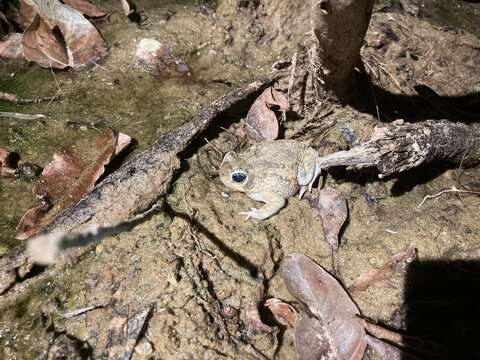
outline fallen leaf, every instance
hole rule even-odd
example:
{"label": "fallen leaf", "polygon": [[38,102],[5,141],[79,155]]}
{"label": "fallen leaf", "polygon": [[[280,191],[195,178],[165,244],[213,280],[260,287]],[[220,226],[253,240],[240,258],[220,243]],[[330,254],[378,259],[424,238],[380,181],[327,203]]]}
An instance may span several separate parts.
{"label": "fallen leaf", "polygon": [[294,341],[295,351],[299,360],[318,360],[316,359],[334,360],[343,359],[337,353],[336,347],[331,337],[326,336],[329,332],[324,323],[315,318],[310,316],[306,313],[302,312],[295,324],[294,331]]}
{"label": "fallen leaf", "polygon": [[159,78],[164,78],[178,76],[187,78],[191,77],[190,69],[183,61],[173,56],[171,48],[168,47],[153,39],[144,38],[139,41],[136,52],[136,57],[140,65],[155,76]]}
{"label": "fallen leaf", "polygon": [[268,308],[272,313],[277,321],[281,324],[290,328],[293,328],[296,321],[297,321],[299,314],[291,305],[280,300],[275,298],[271,298],[266,300],[264,306]]}
{"label": "fallen leaf", "polygon": [[416,250],[413,246],[409,246],[395,254],[383,265],[379,267],[374,267],[368,270],[355,279],[353,283],[349,288],[349,292],[359,292],[367,290],[371,286],[383,286],[387,280],[391,278],[394,273],[396,265],[403,262],[408,263],[412,262],[416,257]]}
{"label": "fallen leaf", "polygon": [[33,21],[37,13],[35,6],[32,5],[28,3],[24,0],[20,0],[18,4],[18,8],[15,12],[15,22],[19,24],[20,25],[22,29],[26,29]]}
{"label": "fallen leaf", "polygon": [[[306,305],[310,311],[321,324],[314,325],[317,332],[321,332],[321,337],[317,336],[319,342],[323,344],[329,343],[334,344],[335,351],[334,356],[325,359],[345,359],[358,360],[362,359],[366,346],[364,329],[357,317],[360,313],[356,305],[336,279],[320,266],[303,254],[297,253],[291,253],[285,259],[281,267],[281,274],[288,291],[299,301]],[[309,333],[295,329],[295,341],[299,344],[309,344],[312,340],[308,338]],[[330,354],[330,348],[326,347],[325,353],[309,354],[317,359]],[[325,348],[316,343],[315,349],[319,351]],[[305,349],[298,349],[299,353],[304,353]],[[301,339],[304,335],[308,339]],[[310,325],[312,320],[307,320]],[[298,323],[303,327],[304,323]]]}
{"label": "fallen leaf", "polygon": [[22,44],[24,51],[24,56],[28,61],[32,61],[43,67],[50,67],[62,69],[68,66],[69,58],[68,59],[67,49],[63,46],[61,37],[58,31],[54,32],[38,14],[31,24],[25,31],[22,38]]}
{"label": "fallen leaf", "polygon": [[280,92],[268,86],[255,101],[248,112],[245,123],[247,135],[251,141],[258,142],[277,139],[279,130],[279,123],[277,118],[276,111],[281,111],[283,115],[288,109],[288,102],[285,96]]}
{"label": "fallen leaf", "polygon": [[267,334],[272,332],[273,328],[263,323],[260,317],[258,307],[256,303],[251,304],[247,305],[245,311],[245,315],[247,323],[247,334],[250,335]]}
{"label": "fallen leaf", "polygon": [[382,360],[399,360],[406,359],[402,356],[404,355],[402,350],[384,341],[375,338],[371,336],[367,335],[366,340],[367,344],[375,351]]}
{"label": "fallen leaf", "polygon": [[13,167],[11,156],[11,152],[5,149],[1,148],[0,149],[0,177],[6,177],[13,178],[17,176],[16,171]]}
{"label": "fallen leaf", "polygon": [[339,191],[331,188],[326,188],[321,190],[320,189],[318,196],[310,200],[311,206],[318,210],[318,211],[322,220],[324,235],[326,240],[334,251],[338,251],[339,233],[348,216],[348,209],[346,200]]}
{"label": "fallen leaf", "polygon": [[0,42],[0,58],[8,60],[19,60],[24,58],[23,53],[21,42],[22,38],[22,33],[10,33],[4,37]]}
{"label": "fallen leaf", "polygon": [[[110,129],[104,129],[91,149],[84,149],[81,155],[70,151],[65,151],[54,153],[52,161],[44,169],[40,179],[33,189],[34,194],[43,199],[43,204],[26,212],[17,226],[17,239],[26,239],[37,233],[53,220],[59,212],[75,203],[92,190],[97,179],[103,174],[105,167],[117,152],[118,136]],[[125,146],[126,141],[122,140],[121,146]]]}
{"label": "fallen leaf", "polygon": [[62,0],[63,3],[79,11],[80,13],[89,17],[102,17],[106,15],[107,13],[102,10],[95,5],[86,0]]}
{"label": "fallen leaf", "polygon": [[78,70],[96,63],[106,55],[107,47],[99,32],[81,13],[69,6],[63,4],[57,0],[22,0],[22,4],[28,9],[34,8],[36,12],[35,17],[24,33],[22,42],[25,58],[30,61],[34,61],[43,67],[51,67],[62,69],[68,66]]}

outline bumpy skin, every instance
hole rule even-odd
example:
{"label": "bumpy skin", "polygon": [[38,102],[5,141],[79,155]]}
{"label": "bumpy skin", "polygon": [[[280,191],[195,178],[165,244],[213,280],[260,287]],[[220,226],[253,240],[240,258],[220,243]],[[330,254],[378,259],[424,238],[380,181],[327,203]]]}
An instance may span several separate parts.
{"label": "bumpy skin", "polygon": [[247,215],[247,219],[252,218],[263,220],[275,214],[285,205],[286,199],[298,193],[300,198],[308,188],[310,191],[321,170],[318,166],[319,155],[315,150],[304,143],[288,140],[277,140],[264,142],[251,146],[247,151],[240,153],[230,152],[225,155],[219,170],[221,180],[225,185],[233,190],[243,192],[252,199],[266,203],[261,209],[252,208],[248,211],[240,213]]}

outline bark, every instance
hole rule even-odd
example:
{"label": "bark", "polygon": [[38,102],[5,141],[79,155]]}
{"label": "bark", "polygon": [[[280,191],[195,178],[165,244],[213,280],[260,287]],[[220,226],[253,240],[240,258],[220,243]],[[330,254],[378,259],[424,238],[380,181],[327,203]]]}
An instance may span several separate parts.
{"label": "bark", "polygon": [[[244,101],[253,101],[252,97],[274,81],[273,77],[249,84],[220,98],[196,114],[191,121],[179,127],[160,136],[150,148],[139,154],[116,171],[108,176],[99,184],[88,195],[73,206],[63,211],[40,235],[55,231],[61,231],[65,232],[84,229],[94,225],[111,226],[131,218],[150,207],[168,190],[173,174],[180,166],[178,154],[184,150],[198,134],[205,130],[212,121],[234,106]],[[0,295],[4,294],[0,299],[5,299],[8,291],[14,297],[18,294],[24,293],[31,283],[42,281],[60,271],[65,264],[61,262],[56,268],[49,268],[33,278],[23,281],[31,272],[33,265],[27,256],[24,243],[0,259]],[[73,261],[90,248],[87,247],[67,255],[68,261]]]}
{"label": "bark", "polygon": [[350,166],[355,168],[374,167],[378,169],[380,178],[398,173],[435,161],[441,161],[459,165],[472,165],[480,161],[480,127],[470,127],[462,123],[455,123],[444,120],[429,120],[423,123],[411,124],[395,123],[388,127],[376,128],[370,140],[350,150],[334,153],[321,158],[321,168],[326,169],[336,166]]}
{"label": "bark", "polygon": [[354,68],[359,59],[360,52],[372,13],[373,0],[312,0],[311,17],[313,33],[312,37],[313,45],[310,51],[310,56],[316,97],[318,103],[346,103],[350,100],[351,88]]}

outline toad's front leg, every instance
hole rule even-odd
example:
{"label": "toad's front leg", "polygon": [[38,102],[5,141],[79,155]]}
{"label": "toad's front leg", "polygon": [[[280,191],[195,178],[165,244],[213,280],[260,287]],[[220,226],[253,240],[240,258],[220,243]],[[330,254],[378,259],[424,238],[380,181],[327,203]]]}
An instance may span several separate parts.
{"label": "toad's front leg", "polygon": [[246,212],[241,212],[240,215],[247,215],[246,220],[253,218],[257,219],[262,220],[266,219],[275,214],[282,208],[285,206],[285,199],[280,195],[274,192],[258,192],[254,193],[246,193],[251,199],[265,203],[265,205],[259,209],[253,208]]}

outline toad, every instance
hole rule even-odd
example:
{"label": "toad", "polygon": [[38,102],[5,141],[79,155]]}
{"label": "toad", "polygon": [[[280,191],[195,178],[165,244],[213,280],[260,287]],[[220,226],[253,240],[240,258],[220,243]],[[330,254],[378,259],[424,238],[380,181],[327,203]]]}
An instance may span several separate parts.
{"label": "toad", "polygon": [[277,140],[263,142],[253,145],[247,150],[241,153],[229,152],[225,155],[219,169],[220,179],[228,187],[233,190],[245,193],[251,199],[265,203],[260,209],[252,208],[248,211],[239,213],[246,216],[247,220],[251,218],[262,220],[268,218],[276,213],[285,206],[286,199],[298,193],[300,199],[307,190],[311,191],[313,184],[320,173],[319,160],[319,153],[305,143],[289,140]]}

